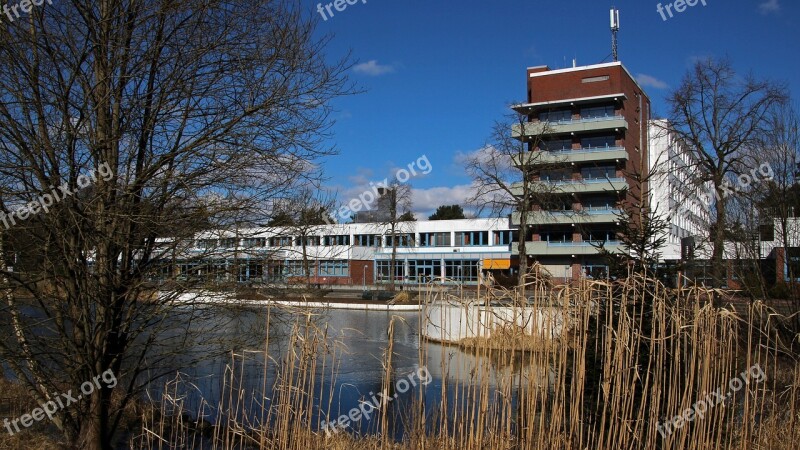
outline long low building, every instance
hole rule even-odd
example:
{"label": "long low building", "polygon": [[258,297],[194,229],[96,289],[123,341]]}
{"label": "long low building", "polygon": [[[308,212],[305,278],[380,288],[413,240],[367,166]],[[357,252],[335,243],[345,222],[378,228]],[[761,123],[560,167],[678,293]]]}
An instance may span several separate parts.
{"label": "long low building", "polygon": [[[482,272],[492,271],[500,275],[511,275],[513,270],[511,244],[518,237],[508,218],[481,218],[475,219],[403,222],[392,235],[389,225],[371,223],[337,224],[301,227],[256,228],[199,236],[185,255],[173,257],[174,263],[162,272],[182,279],[201,278],[216,281],[257,282],[309,282],[321,285],[369,285],[390,283],[392,276],[397,284],[415,284],[432,281],[447,283],[476,285]],[[390,270],[393,252],[395,256],[395,271]]]}

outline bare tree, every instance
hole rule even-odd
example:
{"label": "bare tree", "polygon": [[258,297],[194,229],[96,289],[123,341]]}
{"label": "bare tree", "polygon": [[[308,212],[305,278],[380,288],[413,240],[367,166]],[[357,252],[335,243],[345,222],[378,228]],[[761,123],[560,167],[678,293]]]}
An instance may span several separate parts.
{"label": "bare tree", "polygon": [[[520,133],[527,127],[532,127],[525,114],[514,114],[508,121],[500,121],[495,124],[489,143],[482,149],[465,160],[467,172],[473,181],[473,193],[467,202],[475,205],[480,213],[488,209],[494,214],[513,214],[519,218],[519,241],[517,245],[519,256],[519,280],[518,284],[524,296],[525,277],[528,271],[528,258],[526,248],[527,237],[531,227],[528,222],[530,214],[553,203],[559,196],[560,189],[554,184],[541,182],[533,177],[533,172],[563,167],[564,163],[550,153],[538,150],[544,146],[545,136],[552,131],[548,122],[537,122],[532,132]],[[512,133],[513,126],[519,127]]]}
{"label": "bare tree", "polygon": [[[228,229],[238,222],[259,217],[266,201],[316,177],[313,161],[333,152],[323,144],[331,124],[329,100],[351,91],[345,76],[347,62],[327,62],[324,52],[326,40],[317,38],[313,19],[293,2],[245,0],[235,3],[212,1],[148,2],[97,0],[47,3],[22,20],[3,24],[0,30],[0,152],[1,210],[9,224],[7,236],[24,235],[37,244],[18,256],[39,261],[23,273],[0,264],[0,276],[4,297],[0,327],[14,331],[0,343],[0,356],[40,404],[54,399],[53,395],[113,372],[120,381],[116,387],[106,384],[77,403],[59,410],[53,420],[72,448],[111,449],[126,406],[160,372],[152,367],[154,347],[171,335],[176,345],[182,342],[174,322],[173,299],[193,283],[177,283],[176,260],[199,261],[189,250],[198,234],[211,229]],[[156,275],[165,281],[149,283]]]}
{"label": "bare tree", "polygon": [[335,204],[333,200],[325,197],[320,191],[304,187],[291,197],[278,202],[273,210],[274,215],[268,226],[277,228],[283,234],[292,235],[295,239],[295,247],[300,247],[300,254],[303,267],[303,275],[306,281],[306,287],[310,287],[312,274],[314,270],[316,257],[309,252],[309,246],[316,247],[321,245],[319,233],[323,226],[332,222],[329,212]]}
{"label": "bare tree", "polygon": [[[800,188],[798,177],[800,169],[800,120],[795,109],[788,104],[775,111],[769,118],[769,132],[763,136],[757,161],[769,166],[769,180],[757,185],[760,196],[760,210],[763,217],[762,224],[769,220],[769,225],[773,227],[773,219],[778,219],[780,236],[776,236],[788,259],[788,249],[797,237],[792,235],[796,228],[791,226],[790,221],[800,215]],[[792,286],[797,275],[789,264],[788,275]]]}
{"label": "bare tree", "polygon": [[728,196],[734,194],[729,180],[735,174],[749,170],[746,157],[751,150],[757,147],[759,137],[768,129],[770,112],[787,100],[786,88],[779,84],[757,79],[753,75],[742,76],[736,73],[729,60],[704,59],[698,62],[685,76],[681,84],[668,98],[671,111],[670,123],[674,129],[687,144],[687,148],[695,152],[696,159],[701,169],[694,185],[698,188],[709,181],[713,188],[713,210],[715,221],[709,232],[709,240],[712,244],[712,270],[715,287],[723,284],[725,269],[723,262]]}
{"label": "bare tree", "polygon": [[[379,189],[379,197],[377,201],[377,214],[380,219],[379,224],[386,229],[387,235],[391,242],[392,251],[389,272],[390,279],[389,290],[394,291],[396,287],[397,255],[398,244],[401,240],[408,241],[412,240],[406,235],[413,227],[413,220],[409,220],[408,213],[410,213],[412,198],[412,190],[409,184],[393,180],[385,187]],[[406,242],[406,245],[413,245],[413,242]]]}

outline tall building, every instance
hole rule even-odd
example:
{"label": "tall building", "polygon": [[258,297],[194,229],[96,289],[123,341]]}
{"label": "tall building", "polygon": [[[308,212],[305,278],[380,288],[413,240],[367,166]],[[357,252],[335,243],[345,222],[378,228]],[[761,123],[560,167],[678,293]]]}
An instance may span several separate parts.
{"label": "tall building", "polygon": [[[637,197],[640,187],[631,174],[648,172],[648,122],[650,118],[650,100],[625,67],[619,62],[555,70],[544,66],[529,68],[527,72],[527,103],[513,106],[517,112],[527,117],[527,122],[513,128],[513,136],[529,143],[531,158],[525,160],[528,177],[547,193],[546,200],[536,199],[532,202],[534,211],[529,214],[526,251],[531,261],[538,261],[557,279],[576,279],[586,276],[597,278],[605,277],[608,269],[602,257],[598,255],[599,244],[612,251],[622,250],[617,236],[619,213]],[[519,213],[511,217],[514,225],[519,225]]]}
{"label": "tall building", "polygon": [[650,195],[650,205],[654,213],[669,220],[669,227],[664,234],[665,244],[661,251],[661,259],[668,263],[686,259],[708,257],[702,250],[708,250],[708,246],[702,247],[702,242],[707,236],[711,221],[709,216],[708,203],[704,202],[712,188],[710,183],[698,184],[700,168],[695,155],[671,128],[667,120],[660,119],[649,122],[649,163],[651,170]]}

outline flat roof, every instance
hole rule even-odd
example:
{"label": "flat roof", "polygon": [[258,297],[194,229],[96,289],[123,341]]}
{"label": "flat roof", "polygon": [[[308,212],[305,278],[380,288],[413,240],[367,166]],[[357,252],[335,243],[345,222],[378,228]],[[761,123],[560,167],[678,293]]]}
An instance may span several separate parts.
{"label": "flat roof", "polygon": [[[573,67],[543,71],[528,74],[530,78],[573,72],[618,66],[620,66],[633,81],[640,90],[646,94],[646,91],[641,87],[636,79],[632,75],[628,69],[623,65],[621,61],[616,61],[614,62],[597,64],[593,65]],[[529,67],[528,69],[533,69],[547,67],[546,65],[542,66]]]}
{"label": "flat roof", "polygon": [[563,99],[552,101],[528,103],[512,105],[512,109],[516,110],[523,109],[529,109],[538,107],[568,103],[587,103],[599,100],[622,98],[627,98],[624,93],[618,93],[614,94],[610,94],[598,96]]}

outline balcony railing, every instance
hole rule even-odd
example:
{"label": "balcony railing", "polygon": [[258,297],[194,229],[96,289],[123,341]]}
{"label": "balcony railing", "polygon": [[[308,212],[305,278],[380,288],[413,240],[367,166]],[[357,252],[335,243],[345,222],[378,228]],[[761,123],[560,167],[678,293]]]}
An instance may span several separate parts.
{"label": "balcony railing", "polygon": [[627,150],[623,147],[615,146],[613,147],[584,147],[577,149],[569,149],[547,150],[541,150],[543,151],[547,151],[554,154],[586,153],[608,152],[617,151],[623,151]]}
{"label": "balcony railing", "polygon": [[604,243],[606,245],[618,245],[622,242],[619,241],[603,240],[591,240],[587,241],[578,241],[556,242],[552,242],[548,241],[547,244],[551,246],[558,246],[581,247],[587,247],[591,246],[594,247]]}
{"label": "balcony railing", "polygon": [[589,184],[611,182],[624,182],[626,178],[620,177],[616,177],[612,178],[586,178],[579,180],[570,179],[568,180],[555,180],[541,179],[538,181],[550,183],[554,185],[568,185],[585,184]]}
{"label": "balcony railing", "polygon": [[560,125],[580,123],[595,122],[623,119],[624,117],[620,115],[607,115],[609,116],[589,117],[582,117],[578,119],[570,118],[571,119],[548,120],[540,120],[540,122],[549,124],[554,125]]}

